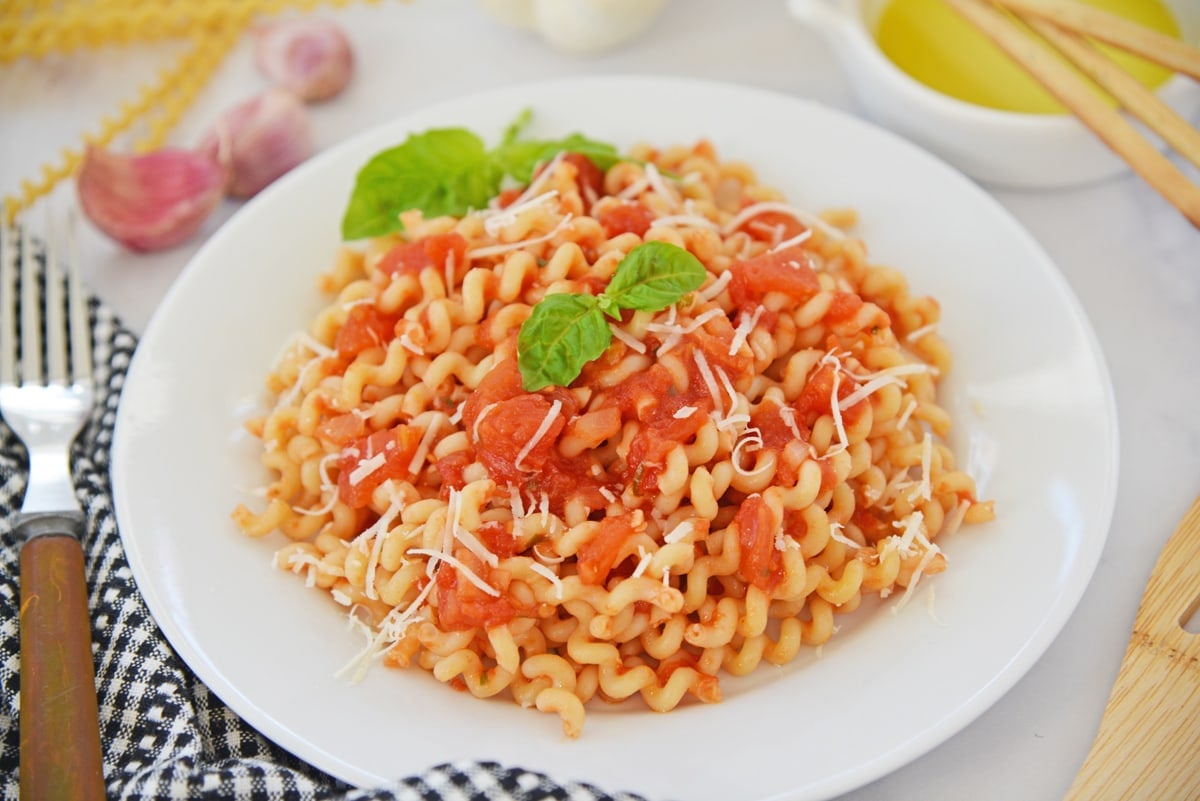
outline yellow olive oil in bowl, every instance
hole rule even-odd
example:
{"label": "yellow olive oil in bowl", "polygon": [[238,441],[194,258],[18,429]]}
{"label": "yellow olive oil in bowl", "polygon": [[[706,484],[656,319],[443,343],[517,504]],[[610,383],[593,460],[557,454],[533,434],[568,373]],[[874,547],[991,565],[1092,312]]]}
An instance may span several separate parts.
{"label": "yellow olive oil in bowl", "polygon": [[[981,106],[1008,111],[1043,114],[1065,113],[1065,109],[1044,89],[984,36],[941,0],[890,0],[882,10],[874,30],[879,47],[892,62],[916,80],[946,95]],[[1179,24],[1162,0],[1083,0],[1089,4],[1175,38],[1180,38]],[[1146,86],[1154,90],[1168,80],[1171,71],[1138,57],[1101,45],[1103,50]]]}

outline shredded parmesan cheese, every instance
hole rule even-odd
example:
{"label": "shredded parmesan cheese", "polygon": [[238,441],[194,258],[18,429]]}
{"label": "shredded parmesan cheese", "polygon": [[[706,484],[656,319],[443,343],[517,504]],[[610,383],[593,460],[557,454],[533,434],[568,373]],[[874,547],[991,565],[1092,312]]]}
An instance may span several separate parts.
{"label": "shredded parmesan cheese", "polygon": [[906,606],[919,583],[923,575],[925,570],[940,551],[937,546],[932,544],[927,547],[912,576],[901,598],[893,609],[897,613]]}
{"label": "shredded parmesan cheese", "polygon": [[908,403],[897,420],[896,425],[896,430],[902,430],[906,425],[910,417],[917,407],[917,401],[914,399],[910,399]]}
{"label": "shredded parmesan cheese", "polygon": [[795,415],[795,411],[791,406],[785,405],[781,405],[778,411],[779,415],[797,440],[802,440],[801,433],[797,425]]}
{"label": "shredded parmesan cheese", "polygon": [[720,274],[710,286],[700,291],[697,296],[701,300],[706,302],[711,300],[724,291],[732,278],[732,273],[728,270],[724,270]]}
{"label": "shredded parmesan cheese", "polygon": [[493,402],[488,404],[481,410],[472,427],[472,439],[477,443],[479,440],[479,425],[487,415],[489,413],[496,407],[497,403]]}
{"label": "shredded parmesan cheese", "polygon": [[630,184],[618,193],[616,197],[625,200],[629,200],[635,198],[651,186],[648,178],[642,177]]}
{"label": "shredded parmesan cheese", "polygon": [[640,354],[646,353],[647,349],[646,345],[628,332],[614,324],[610,322],[609,326],[613,336],[634,351]]}
{"label": "shredded parmesan cheese", "polygon": [[655,354],[660,357],[678,345],[684,336],[697,330],[710,320],[716,317],[724,315],[724,311],[719,308],[711,309],[698,316],[685,326],[680,325],[674,322],[674,307],[672,305],[668,323],[651,323],[647,325],[647,329],[656,333],[664,333],[669,335]]}
{"label": "shredded parmesan cheese", "polygon": [[722,408],[720,393],[716,380],[704,354],[698,348],[691,352],[700,372],[703,381],[710,392],[714,405],[714,409],[720,412]]}
{"label": "shredded parmesan cheese", "polygon": [[834,521],[830,521],[830,538],[852,549],[857,550],[864,547],[863,545],[846,536],[842,533],[843,525]]}
{"label": "shredded parmesan cheese", "polygon": [[688,214],[679,214],[675,215],[666,215],[655,219],[652,224],[655,226],[678,227],[694,227],[703,228],[716,231],[719,227],[717,224],[707,218],[698,215]]}
{"label": "shredded parmesan cheese", "polygon": [[456,526],[454,530],[454,534],[458,541],[462,544],[483,562],[491,567],[496,567],[498,564],[498,556],[492,552],[473,534],[466,529],[460,526]]}
{"label": "shredded parmesan cheese", "polygon": [[836,368],[833,374],[831,396],[830,402],[832,415],[839,441],[843,449],[849,447],[848,437],[846,433],[841,414],[841,407],[838,401],[838,394],[841,370]]}
{"label": "shredded parmesan cheese", "polygon": [[349,473],[349,485],[355,486],[368,476],[384,465],[387,460],[387,455],[382,452],[363,460]]}
{"label": "shredded parmesan cheese", "polygon": [[561,414],[562,403],[561,399],[555,399],[551,405],[551,407],[528,442],[520,450],[514,463],[514,468],[521,469],[523,461],[547,433],[555,421]]}
{"label": "shredded parmesan cheese", "polygon": [[687,405],[679,408],[673,415],[673,419],[685,419],[691,417],[698,409],[698,407]]}
{"label": "shredded parmesan cheese", "polygon": [[652,190],[673,207],[677,207],[680,202],[679,197],[675,191],[667,185],[657,168],[653,163],[647,162],[644,168],[646,177]]}
{"label": "shredded parmesan cheese", "polygon": [[669,532],[663,538],[665,544],[672,544],[683,540],[691,535],[694,530],[694,525],[691,521],[685,520],[677,525]]}
{"label": "shredded parmesan cheese", "polygon": [[[558,196],[558,190],[552,189],[526,200],[521,200],[528,192],[528,190],[520,197],[505,209],[493,211],[488,215],[484,222],[484,229],[489,236],[498,237],[505,227],[517,221],[520,214],[538,206]],[[546,175],[547,170],[541,174]]]}
{"label": "shredded parmesan cheese", "polygon": [[756,326],[764,311],[764,307],[758,306],[752,315],[748,315],[743,311],[741,319],[734,333],[728,353],[729,356],[734,356],[746,341],[749,335]]}
{"label": "shredded parmesan cheese", "polygon": [[571,223],[573,215],[568,212],[551,231],[541,236],[515,242],[481,247],[468,252],[466,259],[470,260],[498,255],[529,246],[543,243],[552,239]]}
{"label": "shredded parmesan cheese", "polygon": [[781,241],[772,247],[769,252],[774,252],[786,249],[803,243],[812,237],[812,229],[810,228],[797,235],[788,239]]}
{"label": "shredded parmesan cheese", "polygon": [[530,570],[542,576],[551,582],[555,590],[557,599],[561,601],[564,597],[563,592],[563,585],[561,580],[557,574],[544,565],[536,562],[531,562],[529,565]]}
{"label": "shredded parmesan cheese", "polygon": [[413,342],[412,342],[407,331],[400,336],[399,341],[402,347],[414,354],[419,356],[424,355],[424,351],[422,347]]}
{"label": "shredded parmesan cheese", "polygon": [[653,554],[645,551],[644,547],[639,546],[639,552],[641,555],[638,563],[631,574],[631,578],[638,578],[644,574],[653,557]]}
{"label": "shredded parmesan cheese", "polygon": [[438,430],[444,417],[440,414],[433,417],[424,433],[408,466],[408,471],[414,477],[422,467]]}
{"label": "shredded parmesan cheese", "polygon": [[767,212],[776,212],[789,215],[811,229],[816,228],[821,230],[827,235],[836,240],[843,240],[846,235],[840,230],[830,225],[816,215],[777,201],[765,201],[750,205],[743,209],[733,218],[722,227],[722,233],[726,235],[733,233],[746,222],[754,217]]}
{"label": "shredded parmesan cheese", "polygon": [[493,597],[500,597],[500,592],[486,582],[458,559],[447,553],[430,549],[420,548],[408,550],[408,554],[423,555],[440,562],[444,562],[455,568],[462,575],[484,592]]}
{"label": "shredded parmesan cheese", "polygon": [[934,322],[913,330],[906,335],[905,341],[909,343],[915,343],[926,335],[936,332],[939,323]]}

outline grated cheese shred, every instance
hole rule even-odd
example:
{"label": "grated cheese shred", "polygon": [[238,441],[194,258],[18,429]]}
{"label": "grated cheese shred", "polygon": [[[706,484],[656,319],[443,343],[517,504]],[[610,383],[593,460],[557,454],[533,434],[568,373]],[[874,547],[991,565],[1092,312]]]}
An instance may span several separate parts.
{"label": "grated cheese shred", "polygon": [[555,421],[561,414],[562,403],[561,399],[555,399],[534,434],[519,452],[514,464],[517,469],[521,469],[524,460],[538,443],[544,438]]}

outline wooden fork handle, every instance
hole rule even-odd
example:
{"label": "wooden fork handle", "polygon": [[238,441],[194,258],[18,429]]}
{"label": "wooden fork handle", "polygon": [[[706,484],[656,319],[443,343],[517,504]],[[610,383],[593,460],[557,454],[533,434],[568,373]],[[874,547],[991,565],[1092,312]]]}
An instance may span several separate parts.
{"label": "wooden fork handle", "polygon": [[1200,502],[1198,498],[1164,548],[1152,572],[1134,626],[1134,631],[1090,752],[1064,801],[1155,801],[1200,799],[1200,637],[1182,628],[1200,602]]}
{"label": "wooden fork handle", "polygon": [[19,776],[21,799],[35,801],[46,799],[104,799],[104,791],[96,693],[82,549],[78,536],[83,515],[65,513],[29,515],[18,523],[18,532],[28,536],[20,555],[20,751]]}

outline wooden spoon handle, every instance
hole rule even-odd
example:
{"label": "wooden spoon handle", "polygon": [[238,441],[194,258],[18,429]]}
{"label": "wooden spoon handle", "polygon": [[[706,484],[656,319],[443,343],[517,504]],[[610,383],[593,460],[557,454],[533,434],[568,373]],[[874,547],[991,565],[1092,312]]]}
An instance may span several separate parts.
{"label": "wooden spoon handle", "polygon": [[1200,603],[1200,498],[1192,506],[1164,548],[1152,572],[1137,615],[1132,636],[1090,752],[1064,801],[1159,801],[1163,799],[1200,799],[1200,635],[1189,633],[1182,627]]}
{"label": "wooden spoon handle", "polygon": [[104,800],[104,791],[96,693],[82,549],[79,540],[70,533],[74,521],[70,515],[39,515],[35,521],[25,520],[19,526],[32,522],[44,528],[59,526],[54,533],[40,533],[25,543],[20,556],[21,605],[20,610],[20,750],[19,777],[22,800],[59,799]]}

